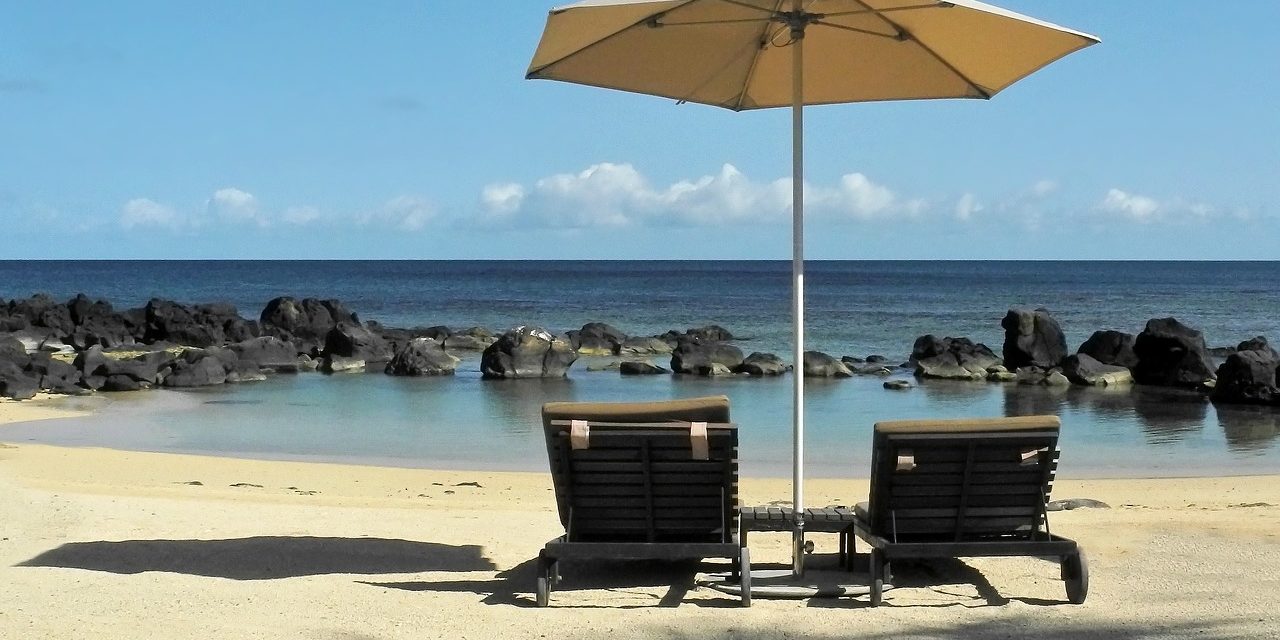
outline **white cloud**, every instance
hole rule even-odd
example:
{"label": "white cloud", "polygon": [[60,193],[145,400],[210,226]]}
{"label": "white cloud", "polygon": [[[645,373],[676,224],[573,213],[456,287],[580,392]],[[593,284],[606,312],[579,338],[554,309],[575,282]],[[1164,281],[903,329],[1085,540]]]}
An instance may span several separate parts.
{"label": "white cloud", "polygon": [[286,209],[281,215],[281,219],[286,223],[300,226],[309,224],[316,221],[320,218],[320,213],[317,208],[310,206],[294,206]]}
{"label": "white cloud", "polygon": [[481,200],[486,212],[494,216],[505,217],[517,212],[522,205],[526,194],[525,188],[521,185],[516,183],[500,183],[486,186],[482,191]]}
{"label": "white cloud", "polygon": [[[577,173],[556,174],[539,180],[530,187],[511,183],[491,184],[482,191],[481,201],[489,218],[509,220],[518,214],[529,223],[574,228],[639,225],[674,222],[693,226],[755,223],[786,220],[791,210],[791,180],[784,178],[766,182],[753,181],[734,166],[726,163],[717,174],[677,181],[665,187],[657,187],[630,164],[599,163]],[[836,186],[805,185],[806,213],[833,218],[869,219],[919,215],[928,206],[924,200],[904,200],[859,172],[844,175]]]}
{"label": "white cloud", "polygon": [[120,223],[127,229],[138,227],[157,227],[175,229],[181,226],[182,220],[171,206],[161,204],[146,198],[136,198],[127,202],[122,208]]}
{"label": "white cloud", "polygon": [[959,220],[964,221],[968,221],[972,218],[973,214],[983,211],[985,208],[972,193],[965,193],[957,202],[955,208],[955,217]]}
{"label": "white cloud", "polygon": [[1098,206],[1101,211],[1122,216],[1136,221],[1143,222],[1152,220],[1161,209],[1160,203],[1152,198],[1146,196],[1131,194],[1116,188],[1111,188]]}
{"label": "white cloud", "polygon": [[232,187],[218,189],[207,202],[206,209],[210,215],[230,222],[255,222],[261,226],[266,226],[267,220],[259,214],[259,206],[257,198],[248,192]]}
{"label": "white cloud", "polygon": [[388,201],[380,208],[363,213],[356,218],[357,223],[361,225],[381,225],[390,226],[403,231],[419,231],[425,228],[436,216],[437,212],[434,206],[421,196],[401,195]]}
{"label": "white cloud", "polygon": [[1058,182],[1047,179],[1042,179],[1034,184],[1030,190],[1031,195],[1038,198],[1043,198],[1057,191],[1059,187]]}

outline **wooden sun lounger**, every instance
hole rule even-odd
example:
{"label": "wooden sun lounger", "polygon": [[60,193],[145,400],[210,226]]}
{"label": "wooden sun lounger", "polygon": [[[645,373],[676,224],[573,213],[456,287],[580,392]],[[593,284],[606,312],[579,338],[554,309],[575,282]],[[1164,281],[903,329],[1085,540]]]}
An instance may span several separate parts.
{"label": "wooden sun lounger", "polygon": [[548,606],[551,592],[558,582],[560,561],[730,558],[734,576],[741,580],[743,606],[750,606],[750,564],[747,550],[739,546],[737,428],[729,422],[728,397],[715,397],[651,403],[549,403],[543,406],[544,431],[559,514],[566,533],[547,543],[538,557],[536,595],[538,606]]}
{"label": "wooden sun lounger", "polygon": [[1055,416],[1030,416],[1014,418],[880,422],[875,427],[869,502],[857,505],[853,534],[871,544],[871,603],[879,605],[892,560],[914,558],[1005,556],[1058,557],[1069,602],[1080,604],[1087,597],[1088,575],[1084,552],[1074,541],[1049,532],[1046,507],[1058,460],[1059,419]]}

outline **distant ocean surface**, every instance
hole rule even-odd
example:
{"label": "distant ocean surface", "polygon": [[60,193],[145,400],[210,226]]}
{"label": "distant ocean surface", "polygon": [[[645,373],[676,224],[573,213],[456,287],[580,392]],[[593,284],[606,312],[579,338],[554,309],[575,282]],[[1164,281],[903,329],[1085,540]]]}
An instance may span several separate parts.
{"label": "distant ocean surface", "polygon": [[[381,376],[278,376],[260,383],[196,392],[119,396],[96,418],[4,427],[0,438],[169,451],[432,466],[544,469],[537,410],[543,401],[563,399],[626,400],[729,394],[743,433],[743,462],[749,473],[783,474],[790,456],[790,380],[622,378],[614,371],[586,371],[597,359],[581,358],[566,381],[481,381],[477,356],[471,354],[452,379],[410,380]],[[783,261],[105,261],[0,261],[0,299],[47,292],[62,300],[81,292],[127,309],[156,296],[187,302],[230,301],[245,317],[256,318],[269,299],[280,296],[338,298],[363,318],[394,326],[485,326],[496,332],[523,323],[560,331],[605,321],[635,336],[716,323],[732,331],[744,352],[771,351],[790,360],[790,263]],[[882,354],[903,361],[919,335],[966,336],[1001,351],[1000,319],[1011,306],[1046,307],[1062,324],[1072,351],[1096,329],[1115,329],[1137,334],[1149,318],[1171,316],[1203,331],[1210,346],[1233,345],[1256,334],[1280,339],[1280,262],[1034,262],[861,261],[810,263],[807,267],[807,347],[838,355]],[[811,463],[816,475],[866,475],[871,423],[892,418],[1058,413],[1064,418],[1064,473],[1132,476],[1280,472],[1280,416],[1267,409],[1218,409],[1189,394],[1146,388],[1116,392],[1074,388],[1059,391],[972,383],[928,383],[902,394],[884,391],[878,378],[810,383],[807,406]]]}

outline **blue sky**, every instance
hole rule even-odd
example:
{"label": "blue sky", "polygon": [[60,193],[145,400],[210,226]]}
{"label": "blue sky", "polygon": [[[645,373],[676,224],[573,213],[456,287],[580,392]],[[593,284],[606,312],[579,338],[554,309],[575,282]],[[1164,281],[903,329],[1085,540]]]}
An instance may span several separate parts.
{"label": "blue sky", "polygon": [[[0,222],[6,230],[0,258],[621,258],[782,259],[791,252],[785,195],[790,168],[789,117],[785,109],[742,113],[523,77],[551,3],[517,0],[482,3],[411,2],[7,2],[0,5]],[[1155,4],[1101,0],[1005,0],[1002,6],[1101,36],[1104,43],[1069,57],[987,101],[946,101],[826,106],[807,111],[807,182],[815,203],[807,229],[811,259],[1275,259],[1280,241],[1280,64],[1280,2],[1234,0],[1228,13],[1186,0]]]}

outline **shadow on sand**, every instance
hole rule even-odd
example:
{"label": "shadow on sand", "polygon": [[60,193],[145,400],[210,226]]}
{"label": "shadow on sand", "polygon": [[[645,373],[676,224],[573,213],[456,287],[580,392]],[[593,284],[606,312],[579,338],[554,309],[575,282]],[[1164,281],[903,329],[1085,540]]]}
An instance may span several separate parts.
{"label": "shadow on sand", "polygon": [[[712,600],[685,600],[685,596],[696,586],[695,578],[699,572],[710,573],[727,571],[725,563],[692,562],[594,562],[565,565],[562,569],[562,582],[552,594],[553,606],[571,608],[633,608],[645,606],[676,607],[683,605],[714,608],[739,606],[738,597],[728,594]],[[955,601],[906,605],[911,607],[1002,606],[1014,601],[1033,606],[1066,605],[1065,590],[1061,600],[1004,596],[976,569],[955,558],[895,564],[894,583],[898,588],[923,588],[955,597]],[[472,593],[482,596],[483,604],[534,607],[535,560],[531,559],[488,580],[409,581],[403,582],[360,582],[372,586],[422,592]],[[588,598],[575,598],[574,593],[598,590],[626,593],[635,589],[667,586],[667,591],[654,599],[653,604],[632,606],[575,604]],[[835,556],[813,556],[808,563],[812,571],[846,573],[839,582],[858,584],[866,581],[866,555],[860,554],[855,560],[855,570],[851,574],[838,570]],[[806,606],[818,608],[856,608],[869,606],[868,598],[808,598]],[[1023,558],[1010,561],[1030,561],[1042,563],[1045,574],[1056,577],[1057,563]],[[789,565],[756,564],[754,570],[789,570]],[[975,597],[953,588],[957,585],[974,585],[978,592]],[[893,606],[891,595],[887,595],[883,606]]]}
{"label": "shadow on sand", "polygon": [[80,542],[66,544],[17,565],[21,567],[48,567],[71,568],[122,574],[133,574],[152,571],[243,580],[263,580],[326,574],[389,574],[434,571],[482,571],[496,568],[482,553],[481,547],[474,545],[457,546],[397,539],[269,536],[218,540],[147,540]]}
{"label": "shadow on sand", "polygon": [[[675,607],[682,605],[705,607],[738,607],[738,598],[725,595],[725,599],[685,601],[686,594],[695,587],[695,578],[699,572],[726,571],[729,565],[722,563],[644,561],[640,562],[598,562],[564,563],[561,570],[562,581],[552,594],[553,607],[626,609],[636,606],[574,604],[588,599],[575,597],[573,592],[598,590],[626,593],[634,589],[653,587],[667,587],[667,591],[648,606]],[[425,592],[473,593],[483,596],[483,604],[528,607],[535,606],[533,594],[536,572],[536,560],[531,559],[509,570],[500,572],[491,580],[427,581],[392,582],[362,582],[371,586]]]}

